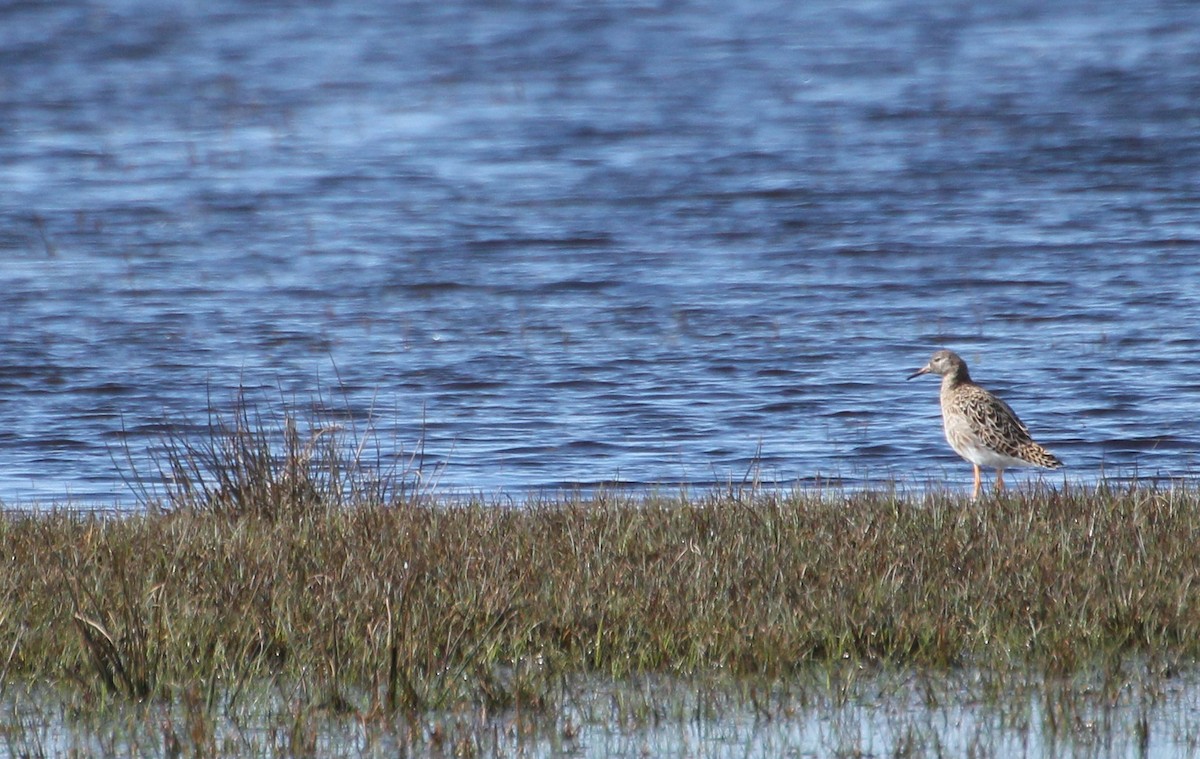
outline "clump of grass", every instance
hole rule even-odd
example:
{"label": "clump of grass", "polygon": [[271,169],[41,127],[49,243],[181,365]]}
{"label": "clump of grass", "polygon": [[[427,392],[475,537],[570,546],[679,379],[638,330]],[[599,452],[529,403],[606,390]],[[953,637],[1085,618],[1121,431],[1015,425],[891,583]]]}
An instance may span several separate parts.
{"label": "clump of grass", "polygon": [[150,452],[151,475],[140,472],[130,451],[124,453],[133,475],[127,478],[144,509],[151,511],[204,511],[233,516],[257,516],[271,519],[300,517],[309,512],[332,508],[383,504],[417,497],[426,488],[417,453],[405,457],[402,452],[386,464],[377,432],[370,423],[362,433],[351,423],[349,429],[323,401],[315,401],[305,416],[286,406],[268,418],[240,390],[228,414],[209,413],[205,425],[166,426],[165,445]]}
{"label": "clump of grass", "polygon": [[9,565],[0,576],[0,640],[15,641],[5,667],[9,675],[76,683],[91,698],[147,699],[188,692],[208,706],[235,703],[253,682],[293,683],[305,702],[336,712],[431,712],[466,700],[501,708],[543,709],[564,678],[580,673],[622,678],[643,673],[784,675],[815,664],[849,661],[942,669],[1024,667],[1068,673],[1133,657],[1168,663],[1200,656],[1200,605],[1193,587],[1199,574],[1200,493],[1193,489],[1034,488],[971,504],[955,494],[722,492],[674,496],[605,493],[512,505],[400,497],[405,490],[355,459],[338,459],[362,446],[290,421],[275,435],[241,415],[201,444],[183,443],[167,458],[174,480],[163,508],[112,520],[68,511],[0,518],[0,553]]}

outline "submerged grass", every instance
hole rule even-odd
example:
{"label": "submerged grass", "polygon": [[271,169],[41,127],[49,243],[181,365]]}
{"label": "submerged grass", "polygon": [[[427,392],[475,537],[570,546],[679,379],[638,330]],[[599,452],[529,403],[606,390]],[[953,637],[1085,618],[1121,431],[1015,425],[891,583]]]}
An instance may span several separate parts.
{"label": "submerged grass", "polygon": [[201,708],[230,710],[245,693],[274,681],[308,705],[335,713],[429,713],[463,703],[538,710],[576,674],[620,678],[650,673],[779,676],[816,664],[848,662],[941,669],[1027,669],[1068,675],[1137,660],[1163,669],[1200,655],[1200,602],[1193,587],[1199,573],[1200,492],[1192,488],[1034,488],[972,503],[954,494],[717,492],[688,496],[608,494],[506,505],[433,499],[383,481],[357,458],[348,463],[335,452],[363,450],[321,430],[302,438],[290,421],[276,438],[234,424],[217,427],[203,446],[179,445],[169,455],[175,484],[164,502],[137,515],[113,518],[66,510],[0,517],[0,554],[7,565],[0,577],[0,683],[21,679],[73,685],[83,706],[112,700],[185,699]]}

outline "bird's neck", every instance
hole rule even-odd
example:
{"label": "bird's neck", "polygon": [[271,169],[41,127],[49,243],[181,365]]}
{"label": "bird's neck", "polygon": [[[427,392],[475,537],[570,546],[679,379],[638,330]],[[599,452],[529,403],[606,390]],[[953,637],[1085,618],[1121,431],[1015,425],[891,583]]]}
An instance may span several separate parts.
{"label": "bird's neck", "polygon": [[972,381],[965,366],[953,372],[943,375],[942,380],[942,392],[961,385],[972,384]]}

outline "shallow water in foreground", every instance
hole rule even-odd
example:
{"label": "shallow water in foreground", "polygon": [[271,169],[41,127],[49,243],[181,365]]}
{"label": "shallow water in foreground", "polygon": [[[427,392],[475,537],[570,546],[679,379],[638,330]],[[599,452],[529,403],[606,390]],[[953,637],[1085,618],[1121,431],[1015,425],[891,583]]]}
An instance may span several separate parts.
{"label": "shallow water in foreground", "polygon": [[715,684],[655,677],[621,684],[598,682],[564,688],[548,709],[490,710],[474,706],[413,719],[352,711],[340,714],[305,705],[306,693],[282,687],[260,694],[242,693],[237,706],[209,714],[183,706],[118,706],[95,716],[64,716],[64,703],[47,691],[10,688],[2,708],[1,742],[13,754],[52,755],[75,749],[85,754],[166,755],[171,747],[203,746],[219,756],[290,756],[314,749],[322,756],[394,756],[398,755],[596,757],[964,756],[991,757],[1175,757],[1200,752],[1200,682],[1192,675],[1112,681],[970,674],[873,673],[848,665],[764,683]]}
{"label": "shallow water in foreground", "polygon": [[344,420],[363,426],[371,414],[394,441],[386,456],[422,449],[446,491],[526,492],[618,481],[635,486],[738,480],[757,463],[765,479],[793,482],[832,476],[853,487],[887,481],[969,483],[970,472],[941,441],[934,384],[902,381],[937,346],[959,349],[982,382],[1000,390],[1080,483],[1110,475],[1195,476],[1200,412],[1200,16],[1189,3],[1037,2],[604,2],[320,4],[281,12],[274,4],[62,1],[0,5],[0,394],[0,499],[130,500],[119,466],[125,444],[138,456],[169,426],[202,423],[208,408],[227,409],[241,384],[261,406],[320,397]]}

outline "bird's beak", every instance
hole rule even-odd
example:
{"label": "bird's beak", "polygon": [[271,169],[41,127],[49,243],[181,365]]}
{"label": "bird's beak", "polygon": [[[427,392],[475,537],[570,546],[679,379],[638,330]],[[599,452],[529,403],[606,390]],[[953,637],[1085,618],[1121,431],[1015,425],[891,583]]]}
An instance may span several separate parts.
{"label": "bird's beak", "polygon": [[929,373],[931,369],[928,364],[909,375],[905,380],[910,380],[918,376]]}

